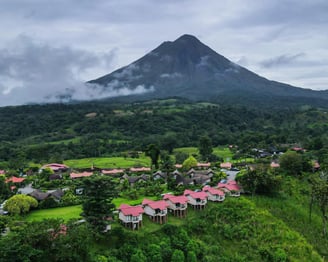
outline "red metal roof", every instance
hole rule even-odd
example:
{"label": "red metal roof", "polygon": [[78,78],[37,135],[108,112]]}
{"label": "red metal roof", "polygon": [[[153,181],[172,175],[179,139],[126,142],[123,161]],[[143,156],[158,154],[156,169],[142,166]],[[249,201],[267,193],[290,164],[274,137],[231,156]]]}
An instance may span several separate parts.
{"label": "red metal roof", "polygon": [[292,150],[297,151],[303,151],[306,149],[298,147],[293,147]]}
{"label": "red metal roof", "polygon": [[151,171],[151,168],[146,167],[134,168],[133,167],[129,169],[131,170],[129,171],[134,172],[142,172]]}
{"label": "red metal roof", "polygon": [[42,169],[49,168],[55,171],[62,169],[68,169],[68,166],[64,165],[65,164],[52,163],[51,164],[47,164],[43,166],[42,165]]}
{"label": "red metal roof", "polygon": [[122,212],[125,216],[131,215],[132,216],[138,216],[143,213],[144,213],[144,211],[142,207],[140,206],[132,206],[125,204],[121,204],[121,205],[118,210]]}
{"label": "red metal roof", "polygon": [[279,168],[280,166],[280,164],[275,162],[271,162],[270,167],[273,168]]}
{"label": "red metal roof", "polygon": [[163,199],[166,200],[170,200],[171,202],[175,204],[177,203],[184,204],[188,202],[188,201],[187,197],[183,196],[184,195],[180,196],[176,196],[169,194],[165,194]]}
{"label": "red metal roof", "polygon": [[123,169],[114,169],[110,170],[102,170],[101,172],[104,174],[115,174],[124,173],[125,170]]}
{"label": "red metal roof", "polygon": [[153,209],[158,209],[163,210],[167,209],[168,205],[169,206],[164,200],[154,201],[148,199],[144,199],[142,203],[143,206],[147,205],[151,207]]}
{"label": "red metal roof", "polygon": [[207,198],[209,196],[205,193],[207,192],[199,191],[201,192],[196,192],[189,190],[185,190],[184,192],[184,196],[190,195],[193,199],[201,199],[203,200]]}
{"label": "red metal roof", "polygon": [[225,195],[223,191],[215,188],[213,188],[209,186],[204,186],[202,190],[205,192],[208,192],[212,195]]}
{"label": "red metal roof", "polygon": [[220,183],[218,184],[218,188],[225,188],[230,191],[240,191],[240,188],[235,181],[228,181],[228,183],[224,184],[226,183]]}
{"label": "red metal roof", "polygon": [[233,165],[229,162],[225,162],[227,163],[221,163],[220,166],[222,168],[226,168],[230,169],[232,166]]}
{"label": "red metal roof", "polygon": [[82,173],[72,173],[70,174],[70,178],[73,178],[71,179],[75,178],[88,177],[94,174],[91,172],[84,172]]}
{"label": "red metal roof", "polygon": [[11,182],[16,183],[20,183],[24,181],[26,179],[24,178],[20,178],[13,176],[13,177],[6,179],[6,183]]}
{"label": "red metal roof", "polygon": [[207,163],[197,163],[197,167],[210,167],[211,165],[211,163],[209,162]]}

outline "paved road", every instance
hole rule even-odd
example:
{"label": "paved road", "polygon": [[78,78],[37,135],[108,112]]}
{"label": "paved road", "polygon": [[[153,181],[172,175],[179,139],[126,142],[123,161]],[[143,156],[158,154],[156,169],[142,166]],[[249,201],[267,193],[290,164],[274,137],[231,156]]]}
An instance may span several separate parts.
{"label": "paved road", "polygon": [[240,171],[235,171],[225,170],[227,171],[222,171],[227,174],[227,180],[235,180],[236,176]]}
{"label": "paved road", "polygon": [[31,193],[35,190],[32,186],[32,184],[29,184],[25,186],[26,187],[20,188],[18,189],[18,193],[23,194],[27,194]]}

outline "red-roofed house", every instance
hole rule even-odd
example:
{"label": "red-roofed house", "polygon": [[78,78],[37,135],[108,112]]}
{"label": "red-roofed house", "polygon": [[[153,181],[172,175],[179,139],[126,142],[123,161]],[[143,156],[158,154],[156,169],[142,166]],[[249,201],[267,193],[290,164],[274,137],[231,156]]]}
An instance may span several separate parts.
{"label": "red-roofed house", "polygon": [[226,183],[220,183],[218,184],[218,188],[221,189],[227,193],[231,196],[238,197],[240,196],[240,192],[241,190],[239,186],[237,185],[236,181],[233,181],[231,180]]}
{"label": "red-roofed house", "polygon": [[202,190],[207,193],[208,197],[208,200],[218,202],[216,201],[220,202],[224,201],[225,197],[225,193],[221,190],[214,188],[213,188],[209,186],[204,186]]}
{"label": "red-roofed house", "polygon": [[202,168],[209,168],[211,165],[211,163],[207,162],[209,163],[197,163],[197,167]]}
{"label": "red-roofed house", "polygon": [[7,181],[4,182],[9,183],[10,182],[20,184],[18,183],[22,183],[25,179],[26,178],[20,178],[13,176],[11,177],[5,180]]}
{"label": "red-roofed house", "polygon": [[298,152],[303,152],[306,150],[304,148],[298,147],[293,147],[291,150]]}
{"label": "red-roofed house", "polygon": [[280,164],[275,162],[271,162],[270,167],[273,168],[279,168],[280,166]]}
{"label": "red-roofed house", "polygon": [[119,212],[119,218],[121,222],[124,226],[129,228],[133,230],[138,229],[142,226],[142,215],[144,212],[143,208],[140,206],[132,206],[125,204],[121,204],[121,205],[118,210]]}
{"label": "red-roofed house", "polygon": [[231,169],[232,168],[232,164],[229,162],[224,162],[226,163],[221,163],[220,166],[220,168],[227,169]]}
{"label": "red-roofed house", "polygon": [[47,164],[41,167],[41,169],[45,169],[48,168],[55,172],[64,171],[68,170],[68,166],[64,165],[65,164],[52,163],[51,164]]}
{"label": "red-roofed house", "polygon": [[126,171],[123,169],[114,169],[110,170],[102,170],[101,173],[105,175],[109,175],[113,176],[121,174],[122,174]]}
{"label": "red-roofed house", "polygon": [[187,208],[188,198],[184,196],[176,196],[169,194],[165,194],[163,198],[169,205],[169,207],[168,207],[173,213],[173,215],[180,217],[185,217],[187,214]]}
{"label": "red-roofed house", "polygon": [[167,222],[168,217],[167,214],[167,209],[169,205],[166,201],[162,200],[157,201],[147,200],[149,199],[144,199],[142,203],[145,213],[149,216],[152,221],[162,224]]}
{"label": "red-roofed house", "polygon": [[150,172],[151,170],[151,168],[145,167],[139,167],[135,168],[134,167],[130,168],[130,171],[133,172]]}
{"label": "red-roofed house", "polygon": [[188,199],[188,203],[195,209],[204,209],[207,203],[207,197],[208,197],[206,192],[200,191],[201,192],[196,192],[189,190],[185,190],[184,193],[184,197],[185,195]]}
{"label": "red-roofed house", "polygon": [[89,177],[93,175],[93,172],[89,172],[77,173],[72,172],[70,175],[70,178],[73,179],[85,177]]}

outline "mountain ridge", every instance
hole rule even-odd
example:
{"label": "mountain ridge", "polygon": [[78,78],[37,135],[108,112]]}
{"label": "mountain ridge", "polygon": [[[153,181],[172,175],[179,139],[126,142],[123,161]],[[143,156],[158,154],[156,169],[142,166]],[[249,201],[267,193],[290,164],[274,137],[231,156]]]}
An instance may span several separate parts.
{"label": "mountain ridge", "polygon": [[[156,48],[142,57],[128,65],[120,68],[111,73],[87,82],[101,88],[105,93],[107,89],[114,90],[118,90],[125,89],[131,92],[132,97],[138,100],[143,99],[177,97],[186,98],[192,100],[203,100],[218,101],[227,97],[238,97],[263,99],[298,98],[328,100],[328,91],[317,91],[309,89],[305,89],[267,79],[231,61],[204,44],[194,36],[185,34],[181,36],[174,41],[165,41]],[[137,90],[137,94],[132,93]]]}

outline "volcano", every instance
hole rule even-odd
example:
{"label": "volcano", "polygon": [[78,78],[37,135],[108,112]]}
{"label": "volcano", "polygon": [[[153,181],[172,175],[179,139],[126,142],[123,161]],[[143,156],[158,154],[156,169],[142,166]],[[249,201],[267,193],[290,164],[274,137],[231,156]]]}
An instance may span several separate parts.
{"label": "volcano", "polygon": [[128,94],[136,100],[141,100],[159,98],[179,97],[192,100],[215,101],[229,100],[232,101],[250,101],[256,103],[259,101],[289,101],[294,100],[326,103],[328,99],[328,91],[317,91],[295,87],[290,85],[266,79],[231,61],[216,52],[191,35],[184,35],[173,41],[166,41],[144,56],[128,65],[97,79],[89,81],[88,84],[102,89],[104,93],[109,90],[121,91],[122,95]]}

